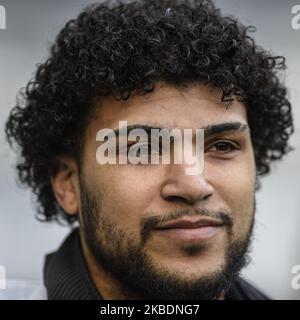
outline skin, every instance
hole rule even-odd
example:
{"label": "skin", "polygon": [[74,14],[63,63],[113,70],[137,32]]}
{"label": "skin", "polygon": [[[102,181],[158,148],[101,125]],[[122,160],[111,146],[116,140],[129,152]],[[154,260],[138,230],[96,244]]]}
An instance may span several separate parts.
{"label": "skin", "polygon": [[[187,279],[204,276],[224,265],[226,248],[233,242],[243,239],[250,229],[254,218],[255,162],[249,130],[226,132],[214,135],[205,141],[204,172],[200,175],[185,175],[186,164],[152,165],[98,165],[95,155],[99,143],[95,138],[98,130],[102,128],[117,129],[120,120],[127,120],[129,125],[138,123],[165,128],[203,128],[209,125],[227,122],[238,122],[244,125],[248,125],[246,108],[243,103],[236,100],[226,109],[220,100],[221,96],[220,92],[208,86],[193,85],[183,89],[159,82],[153,92],[144,96],[132,95],[128,101],[115,101],[112,96],[94,100],[97,113],[90,121],[85,133],[85,142],[81,168],[85,183],[95,196],[101,197],[101,217],[103,221],[109,221],[118,227],[126,237],[131,237],[137,246],[141,245],[140,226],[141,220],[153,212],[163,215],[178,209],[188,209],[194,212],[202,208],[216,211],[222,208],[229,212],[233,222],[232,230],[230,234],[222,227],[216,235],[205,241],[205,249],[190,255],[182,248],[199,244],[196,239],[185,243],[179,239],[171,239],[151,230],[144,245],[144,249],[155,264],[171,272],[179,272],[180,276]],[[59,204],[69,215],[79,215],[81,223],[84,213],[81,209],[79,175],[75,160],[63,156],[59,158],[64,165],[52,180],[53,191]],[[129,295],[138,297],[138,293],[127,293],[116,278],[95,261],[86,243],[83,228],[80,228],[82,247],[92,279],[104,299],[124,299]],[[108,234],[102,234],[101,239],[104,246],[110,251],[117,252]],[[234,144],[239,149],[229,149],[224,152],[217,143],[221,141]]]}

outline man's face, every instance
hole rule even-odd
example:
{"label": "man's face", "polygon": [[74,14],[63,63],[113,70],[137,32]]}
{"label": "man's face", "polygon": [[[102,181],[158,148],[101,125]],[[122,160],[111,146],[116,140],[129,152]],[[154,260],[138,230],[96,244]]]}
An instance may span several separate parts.
{"label": "man's face", "polygon": [[[89,250],[97,264],[112,274],[125,289],[145,298],[217,298],[236,272],[243,266],[253,224],[254,216],[255,164],[249,129],[245,129],[247,125],[247,116],[245,106],[235,100],[227,110],[220,101],[221,93],[208,87],[195,85],[182,90],[159,82],[152,93],[142,96],[136,95],[125,101],[115,101],[111,96],[102,100],[96,117],[92,119],[86,131],[84,152],[82,158],[80,178],[81,208],[80,213],[81,231]],[[204,169],[201,175],[189,175],[185,173],[186,164],[146,164],[141,165],[125,164],[115,165],[111,164],[99,165],[96,159],[96,150],[100,143],[95,140],[98,129],[107,128],[117,129],[121,120],[126,120],[129,125],[141,124],[155,127],[166,128],[194,129],[227,123],[240,123],[244,129],[234,130],[227,130],[205,137]],[[159,228],[171,222],[181,220],[193,222],[202,217],[215,221],[217,225],[193,229],[184,227],[164,229]]]}

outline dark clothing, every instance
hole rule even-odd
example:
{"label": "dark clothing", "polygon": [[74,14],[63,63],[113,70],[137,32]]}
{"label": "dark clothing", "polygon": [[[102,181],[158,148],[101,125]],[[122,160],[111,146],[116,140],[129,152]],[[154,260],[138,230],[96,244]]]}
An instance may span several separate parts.
{"label": "dark clothing", "polygon": [[[90,276],[82,250],[79,235],[79,229],[77,228],[70,233],[56,252],[46,255],[44,270],[44,281],[47,291],[48,299],[53,300],[101,300],[102,298],[95,286]],[[268,298],[239,276],[233,283],[231,288],[226,295],[226,300],[267,300]]]}

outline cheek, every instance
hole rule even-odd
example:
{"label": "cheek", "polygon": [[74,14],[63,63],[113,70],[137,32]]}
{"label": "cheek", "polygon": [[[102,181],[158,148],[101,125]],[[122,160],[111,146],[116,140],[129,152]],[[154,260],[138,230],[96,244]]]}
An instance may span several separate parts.
{"label": "cheek", "polygon": [[159,195],[159,176],[156,174],[148,167],[124,165],[116,166],[112,165],[98,169],[97,174],[94,175],[93,180],[97,175],[97,188],[103,190],[101,210],[102,216],[109,216],[111,221],[113,221],[116,225],[121,226],[123,230],[132,233],[140,232],[140,222],[145,213],[152,207],[155,200]]}
{"label": "cheek", "polygon": [[234,222],[234,232],[239,234],[243,232],[246,232],[251,224],[253,218],[255,185],[255,169],[254,162],[244,159],[239,161],[230,161],[222,163],[222,166],[218,165],[210,166],[212,182],[218,196],[228,209],[229,209],[233,216]]}

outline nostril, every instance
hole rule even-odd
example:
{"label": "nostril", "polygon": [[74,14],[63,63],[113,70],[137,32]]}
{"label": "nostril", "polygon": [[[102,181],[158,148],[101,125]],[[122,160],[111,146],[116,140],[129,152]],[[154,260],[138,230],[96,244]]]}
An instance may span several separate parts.
{"label": "nostril", "polygon": [[164,196],[163,198],[168,201],[177,202],[181,202],[185,203],[188,201],[184,198],[179,196],[175,196],[169,195],[171,196]]}
{"label": "nostril", "polygon": [[203,200],[207,200],[211,195],[212,194],[209,194],[205,196],[201,199]]}

